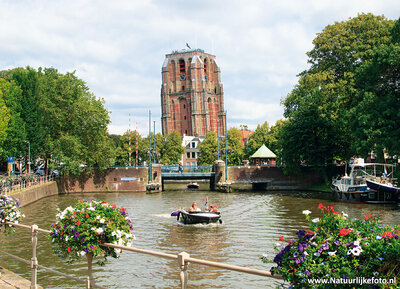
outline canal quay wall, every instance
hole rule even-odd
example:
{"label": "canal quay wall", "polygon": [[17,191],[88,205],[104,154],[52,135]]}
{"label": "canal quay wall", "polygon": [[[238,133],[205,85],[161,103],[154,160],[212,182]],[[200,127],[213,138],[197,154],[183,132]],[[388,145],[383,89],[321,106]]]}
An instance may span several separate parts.
{"label": "canal quay wall", "polygon": [[[58,182],[58,192],[63,193],[98,192],[122,192],[145,191],[148,183],[148,167],[115,167],[117,168],[112,168],[102,171],[95,170],[90,173],[84,173],[76,177],[70,176],[61,178]],[[152,175],[156,182],[158,178],[161,178],[161,174],[160,170],[153,170]],[[160,179],[159,183],[161,183]]]}
{"label": "canal quay wall", "polygon": [[25,189],[19,192],[14,193],[13,192],[11,196],[18,199],[19,201],[20,206],[23,206],[34,202],[45,197],[51,196],[60,194],[59,193],[59,191],[58,186],[56,181],[52,181],[50,182],[33,186]]}

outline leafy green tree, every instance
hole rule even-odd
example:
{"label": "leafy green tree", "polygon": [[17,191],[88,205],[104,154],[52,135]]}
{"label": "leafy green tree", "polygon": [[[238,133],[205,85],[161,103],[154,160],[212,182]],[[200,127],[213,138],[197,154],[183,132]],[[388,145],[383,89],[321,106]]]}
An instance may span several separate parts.
{"label": "leafy green tree", "polygon": [[0,157],[4,157],[3,147],[3,143],[7,136],[7,129],[8,123],[10,119],[10,113],[4,101],[3,96],[2,90],[0,88]]}
{"label": "leafy green tree", "polygon": [[200,143],[198,147],[199,149],[199,153],[197,161],[198,166],[199,165],[213,165],[217,159],[217,134],[214,132],[209,132],[205,137],[205,139]]}
{"label": "leafy green tree", "polygon": [[233,127],[228,130],[227,138],[228,154],[228,165],[241,165],[243,160],[244,154],[244,147],[241,141],[241,134],[240,130],[234,127]]}
{"label": "leafy green tree", "polygon": [[166,136],[165,143],[162,148],[161,151],[161,160],[162,164],[177,164],[181,159],[182,155],[184,152],[184,148],[182,145],[182,138],[178,132],[174,131],[172,132]]}
{"label": "leafy green tree", "polygon": [[249,138],[245,151],[245,158],[247,159],[257,151],[262,145],[266,143],[269,130],[269,125],[267,121],[266,121],[261,125],[257,125],[257,127],[255,131],[252,135],[249,136]]}
{"label": "leafy green tree", "polygon": [[9,110],[9,120],[5,131],[6,137],[2,146],[4,156],[10,156],[19,157],[21,154],[21,148],[28,146],[24,142],[26,139],[25,124],[23,120],[20,115],[21,107],[22,90],[12,81],[10,82],[0,78],[0,90],[5,104]]}

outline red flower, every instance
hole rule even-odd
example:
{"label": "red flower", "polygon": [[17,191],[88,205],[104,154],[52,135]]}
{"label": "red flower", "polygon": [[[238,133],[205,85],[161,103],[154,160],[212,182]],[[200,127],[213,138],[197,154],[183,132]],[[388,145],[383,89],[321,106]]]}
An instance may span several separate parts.
{"label": "red flower", "polygon": [[124,213],[126,212],[126,208],[121,208],[121,212],[125,212]]}
{"label": "red flower", "polygon": [[61,231],[61,235],[63,235],[63,233],[65,232]]}
{"label": "red flower", "polygon": [[370,220],[374,221],[375,219],[375,217],[373,215],[369,214],[367,216],[366,214],[365,220]]}
{"label": "red flower", "polygon": [[89,218],[89,216],[90,215],[86,214],[86,218]]}
{"label": "red flower", "polygon": [[339,231],[339,236],[344,236],[348,235],[351,231],[349,229],[343,228]]}
{"label": "red flower", "polygon": [[395,232],[395,233],[399,233],[399,232],[398,228]]}
{"label": "red flower", "polygon": [[103,201],[102,204],[107,204],[107,202],[105,201]]}
{"label": "red flower", "polygon": [[79,219],[77,222],[77,225],[80,225],[81,223],[81,221]]}
{"label": "red flower", "polygon": [[93,250],[97,250],[97,246],[95,246],[94,245]]}
{"label": "red flower", "polygon": [[279,241],[284,241],[284,237],[282,236],[280,236],[279,239]]}
{"label": "red flower", "polygon": [[115,209],[116,207],[116,205],[115,204],[111,204],[111,207]]}
{"label": "red flower", "polygon": [[393,238],[394,237],[392,232],[388,231],[385,231],[382,235],[383,238]]}
{"label": "red flower", "polygon": [[315,234],[315,232],[311,230],[308,230],[306,233],[306,234],[311,235],[311,234]]}
{"label": "red flower", "polygon": [[83,198],[80,198],[80,201],[83,201]]}
{"label": "red flower", "polygon": [[71,251],[71,247],[68,247],[67,250],[69,254]]}
{"label": "red flower", "polygon": [[324,208],[323,204],[321,203],[320,203],[317,208],[320,209]]}

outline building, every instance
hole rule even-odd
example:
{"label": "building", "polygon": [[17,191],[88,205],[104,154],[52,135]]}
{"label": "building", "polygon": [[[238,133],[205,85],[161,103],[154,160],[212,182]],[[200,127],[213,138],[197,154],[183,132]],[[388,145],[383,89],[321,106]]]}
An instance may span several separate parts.
{"label": "building", "polygon": [[245,130],[240,130],[241,134],[241,141],[244,147],[246,147],[250,136],[254,133],[253,131]]}
{"label": "building", "polygon": [[276,164],[276,155],[268,148],[263,144],[250,158],[252,162],[253,165],[264,165],[275,166]]}
{"label": "building", "polygon": [[204,140],[204,137],[185,136],[185,134],[182,139],[182,146],[186,147],[185,148],[185,152],[182,156],[182,162],[183,166],[196,167],[197,165],[197,160],[199,153],[199,149],[198,147],[200,143]]}
{"label": "building", "polygon": [[210,131],[217,132],[217,124],[219,136],[225,134],[225,123],[226,117],[224,109],[223,87],[221,81],[221,75],[220,70],[215,60],[216,56],[206,53],[200,49],[183,49],[166,55],[162,68],[161,104],[162,110],[162,131],[163,135],[168,134],[175,130],[182,135],[201,137],[205,136]]}

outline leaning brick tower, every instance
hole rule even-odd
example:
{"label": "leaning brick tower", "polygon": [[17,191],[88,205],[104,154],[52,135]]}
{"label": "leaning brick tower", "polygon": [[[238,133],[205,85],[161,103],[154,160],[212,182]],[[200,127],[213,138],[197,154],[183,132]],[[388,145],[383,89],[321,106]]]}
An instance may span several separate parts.
{"label": "leaning brick tower", "polygon": [[182,135],[197,136],[205,136],[209,131],[217,132],[217,122],[219,127],[218,130],[219,135],[225,134],[225,123],[226,119],[224,108],[223,87],[221,81],[220,70],[215,60],[215,56],[207,53],[200,49],[183,49],[166,55],[162,68],[161,104],[162,110],[162,131],[164,135],[168,134],[175,130]]}

